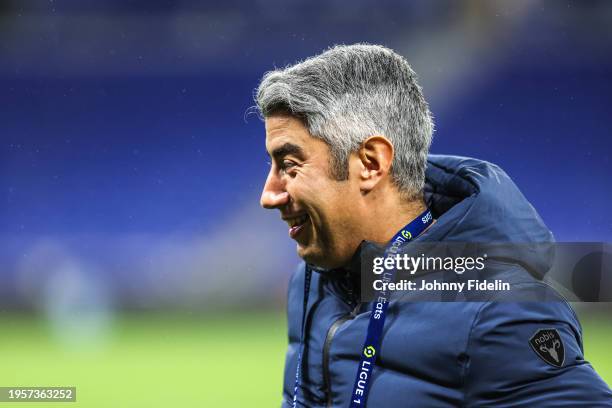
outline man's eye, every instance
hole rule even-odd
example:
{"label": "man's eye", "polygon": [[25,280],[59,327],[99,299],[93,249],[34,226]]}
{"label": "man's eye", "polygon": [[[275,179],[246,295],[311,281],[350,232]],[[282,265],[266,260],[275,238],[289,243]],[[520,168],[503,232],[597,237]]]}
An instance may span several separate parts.
{"label": "man's eye", "polygon": [[281,172],[282,173],[289,174],[293,176],[295,173],[293,172],[289,173],[293,168],[297,167],[297,163],[293,161],[289,160],[284,160],[280,162],[279,168]]}
{"label": "man's eye", "polygon": [[293,161],[287,160],[283,160],[281,163],[281,168],[285,170],[289,169],[295,166],[296,165]]}

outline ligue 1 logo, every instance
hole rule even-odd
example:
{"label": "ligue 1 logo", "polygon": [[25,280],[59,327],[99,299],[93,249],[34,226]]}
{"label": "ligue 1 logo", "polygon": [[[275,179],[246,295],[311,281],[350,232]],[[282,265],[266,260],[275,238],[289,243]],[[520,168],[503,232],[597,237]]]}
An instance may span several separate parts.
{"label": "ligue 1 logo", "polygon": [[366,348],[365,346],[363,353],[365,357],[370,358],[374,356],[375,354],[375,348],[372,346],[367,346]]}
{"label": "ligue 1 logo", "polygon": [[556,329],[550,328],[548,329],[540,329],[533,335],[529,341],[532,348],[540,358],[549,364],[556,367],[560,367],[563,365],[565,356],[564,353],[564,346],[559,332]]}
{"label": "ligue 1 logo", "polygon": [[410,240],[412,239],[412,235],[410,231],[404,230],[403,231],[402,229],[401,234],[405,239]]}

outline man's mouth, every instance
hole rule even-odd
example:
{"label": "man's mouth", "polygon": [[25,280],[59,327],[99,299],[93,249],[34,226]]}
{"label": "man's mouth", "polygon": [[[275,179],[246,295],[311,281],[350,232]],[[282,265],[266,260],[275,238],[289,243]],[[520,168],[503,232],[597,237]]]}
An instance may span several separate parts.
{"label": "man's mouth", "polygon": [[309,221],[309,216],[306,214],[298,216],[289,218],[285,218],[285,220],[289,226],[289,236],[294,239],[304,228],[305,224]]}

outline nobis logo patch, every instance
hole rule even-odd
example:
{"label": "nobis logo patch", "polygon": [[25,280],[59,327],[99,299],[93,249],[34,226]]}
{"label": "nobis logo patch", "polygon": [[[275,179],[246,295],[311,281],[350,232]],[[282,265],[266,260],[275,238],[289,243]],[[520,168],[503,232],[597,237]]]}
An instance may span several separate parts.
{"label": "nobis logo patch", "polygon": [[539,357],[549,364],[556,367],[560,367],[564,364],[565,354],[564,346],[559,333],[556,329],[550,328],[548,329],[540,329],[530,338],[529,342],[532,348]]}

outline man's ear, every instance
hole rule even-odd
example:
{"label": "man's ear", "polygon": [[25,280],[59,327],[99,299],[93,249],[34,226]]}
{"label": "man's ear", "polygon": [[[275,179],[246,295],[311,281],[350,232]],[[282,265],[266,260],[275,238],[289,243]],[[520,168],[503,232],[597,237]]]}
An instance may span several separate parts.
{"label": "man's ear", "polygon": [[360,186],[361,191],[365,193],[370,191],[388,175],[390,174],[394,153],[394,149],[392,144],[385,136],[376,135],[368,138],[363,142],[358,152],[358,158]]}

